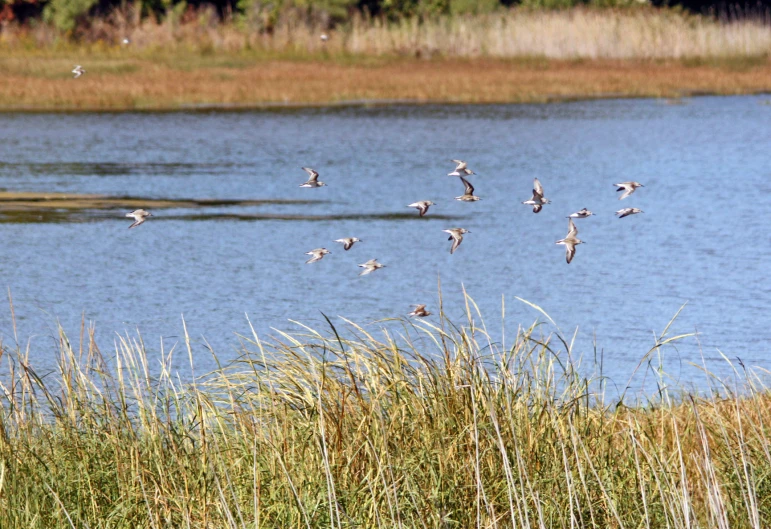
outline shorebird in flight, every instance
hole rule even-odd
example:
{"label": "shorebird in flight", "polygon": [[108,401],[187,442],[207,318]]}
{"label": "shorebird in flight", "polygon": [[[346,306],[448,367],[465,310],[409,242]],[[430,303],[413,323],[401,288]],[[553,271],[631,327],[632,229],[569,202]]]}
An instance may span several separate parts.
{"label": "shorebird in flight", "polygon": [[448,174],[448,176],[467,176],[475,174],[474,172],[469,169],[466,162],[461,160],[451,160],[452,162],[458,164],[454,171]]}
{"label": "shorebird in flight", "polygon": [[643,213],[643,211],[637,208],[633,208],[629,207],[631,208],[624,208],[615,212],[616,215],[618,215],[618,218],[623,218],[630,215],[641,213]]}
{"label": "shorebird in flight", "polygon": [[425,310],[426,305],[425,304],[422,304],[418,305],[412,305],[415,307],[413,311],[408,314],[408,316],[415,317],[415,316],[420,317],[425,317],[430,315],[431,313],[429,311]]}
{"label": "shorebird in flight", "polygon": [[308,167],[301,167],[309,175],[309,179],[298,187],[313,188],[325,186],[327,185],[323,182],[318,180],[319,173],[313,169]]}
{"label": "shorebird in flight", "polygon": [[344,245],[344,250],[346,251],[350,249],[356,242],[362,242],[359,238],[353,237],[349,238],[346,238],[338,239],[334,241],[340,243]]}
{"label": "shorebird in flight", "polygon": [[626,198],[632,194],[638,187],[645,187],[638,182],[633,181],[624,182],[615,184],[614,185],[618,187],[617,192],[624,191],[619,198],[619,200]]}
{"label": "shorebird in flight", "polygon": [[153,215],[147,211],[143,209],[138,209],[134,211],[125,215],[127,217],[135,219],[135,222],[129,226],[129,229],[136,227],[145,222],[148,217]]}
{"label": "shorebird in flight", "polygon": [[571,214],[566,218],[587,218],[595,214],[589,210],[585,208],[583,208],[583,209],[577,212]]}
{"label": "shorebird in flight", "polygon": [[571,217],[569,219],[569,231],[566,237],[556,242],[556,244],[561,244],[565,246],[566,250],[566,260],[568,264],[571,262],[575,254],[577,245],[584,242],[577,238],[578,231]]}
{"label": "shorebird in flight", "polygon": [[323,257],[331,252],[325,248],[318,248],[305,253],[312,256],[306,263],[307,264],[311,263],[316,262],[322,259]]}
{"label": "shorebird in flight", "polygon": [[377,261],[377,259],[371,259],[365,263],[357,265],[365,269],[358,275],[366,275],[371,273],[376,270],[385,266]]}
{"label": "shorebird in flight", "polygon": [[453,241],[450,252],[452,255],[461,243],[463,239],[463,235],[471,232],[463,228],[451,228],[453,229],[443,230],[446,233],[450,234],[450,237],[447,239]]}
{"label": "shorebird in flight", "polygon": [[322,33],[320,36],[320,40],[324,43],[326,43],[329,39],[329,37],[326,33]]}
{"label": "shorebird in flight", "polygon": [[421,201],[410,204],[406,207],[417,208],[419,212],[419,216],[421,217],[425,215],[431,205],[436,205],[431,201]]}
{"label": "shorebird in flight", "polygon": [[460,178],[462,182],[463,182],[465,186],[465,190],[464,194],[458,197],[455,197],[456,200],[463,201],[477,201],[481,199],[474,195],[474,188],[469,181],[462,176]]}
{"label": "shorebird in flight", "polygon": [[79,78],[79,77],[85,73],[87,73],[86,72],[85,68],[84,70],[81,65],[76,65],[72,71],[73,74],[75,79]]}
{"label": "shorebird in flight", "polygon": [[521,203],[533,206],[533,212],[536,213],[540,212],[543,206],[544,205],[550,203],[550,201],[544,197],[544,191],[542,186],[540,182],[537,178],[534,178],[533,189],[533,194],[532,198]]}

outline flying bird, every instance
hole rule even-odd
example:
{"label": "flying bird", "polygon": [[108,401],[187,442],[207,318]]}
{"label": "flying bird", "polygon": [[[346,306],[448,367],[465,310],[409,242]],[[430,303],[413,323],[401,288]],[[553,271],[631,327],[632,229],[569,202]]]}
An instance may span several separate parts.
{"label": "flying bird", "polygon": [[463,235],[471,232],[463,228],[451,228],[453,229],[443,230],[446,233],[450,234],[450,237],[447,239],[453,241],[450,252],[452,255],[461,243],[463,239]]}
{"label": "flying bird", "polygon": [[421,201],[410,204],[406,207],[417,208],[419,212],[419,216],[421,217],[425,215],[431,205],[436,205],[431,201]]}
{"label": "flying bird", "polygon": [[534,178],[533,189],[533,194],[532,198],[521,203],[533,206],[533,212],[536,213],[540,212],[543,206],[544,205],[550,203],[550,201],[544,197],[544,191],[542,186],[540,182],[537,178]]}
{"label": "flying bird", "polygon": [[311,263],[316,262],[322,259],[323,257],[331,252],[325,248],[318,248],[305,253],[312,256],[306,263],[307,264]]}
{"label": "flying bird", "polygon": [[309,175],[309,179],[298,187],[313,188],[325,186],[327,185],[323,182],[318,180],[319,174],[318,172],[311,168],[305,167],[301,168]]}
{"label": "flying bird", "polygon": [[641,213],[643,213],[643,211],[637,208],[633,208],[629,207],[631,208],[624,208],[615,212],[616,215],[618,215],[618,218],[623,218],[630,215]]}
{"label": "flying bird", "polygon": [[138,209],[130,213],[128,213],[124,216],[131,218],[134,218],[135,220],[133,224],[129,226],[129,229],[133,228],[140,225],[145,222],[148,217],[153,215],[147,211],[143,209]]}
{"label": "flying bird", "polygon": [[617,192],[624,191],[619,198],[619,200],[625,199],[633,193],[637,188],[645,186],[637,182],[633,181],[624,182],[615,184],[614,185],[618,187]]}
{"label": "flying bird", "polygon": [[81,65],[76,65],[72,71],[74,75],[73,79],[74,78],[76,79],[83,75],[86,71],[87,70],[83,69]]}
{"label": "flying bird", "polygon": [[430,315],[431,313],[429,311],[425,310],[426,305],[425,304],[422,304],[418,305],[412,305],[415,307],[413,311],[408,314],[408,316],[415,317],[415,316],[420,317],[425,317]]}
{"label": "flying bird", "polygon": [[577,212],[571,214],[566,218],[587,218],[590,216],[595,215],[594,213],[589,210],[585,208],[583,208],[583,209]]}
{"label": "flying bird", "polygon": [[460,179],[464,183],[465,187],[464,194],[458,197],[455,197],[456,200],[463,201],[477,201],[481,199],[474,195],[474,188],[468,180],[461,176]]}
{"label": "flying bird", "polygon": [[451,160],[452,162],[458,164],[454,171],[448,174],[448,176],[467,176],[475,174],[474,172],[469,169],[466,162],[461,160]]}
{"label": "flying bird", "polygon": [[365,269],[358,275],[366,275],[371,273],[376,270],[385,266],[377,261],[377,259],[371,259],[365,263],[357,265]]}
{"label": "flying bird", "polygon": [[350,249],[356,242],[362,242],[359,238],[353,237],[349,238],[344,238],[335,240],[334,242],[340,243],[344,245],[344,250],[346,251]]}
{"label": "flying bird", "polygon": [[577,236],[578,231],[571,217],[569,219],[569,231],[566,237],[556,242],[556,244],[561,244],[565,246],[566,252],[566,260],[568,264],[571,262],[575,254],[577,245],[583,243]]}

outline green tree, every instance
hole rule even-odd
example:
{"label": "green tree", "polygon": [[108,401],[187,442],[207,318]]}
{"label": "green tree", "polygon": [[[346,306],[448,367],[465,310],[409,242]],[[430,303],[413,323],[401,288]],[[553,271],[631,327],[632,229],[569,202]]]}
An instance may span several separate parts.
{"label": "green tree", "polygon": [[77,23],[78,19],[88,14],[91,8],[96,4],[98,0],[50,0],[44,11],[44,19],[48,22],[52,23],[59,29],[63,31],[70,31],[74,29]]}

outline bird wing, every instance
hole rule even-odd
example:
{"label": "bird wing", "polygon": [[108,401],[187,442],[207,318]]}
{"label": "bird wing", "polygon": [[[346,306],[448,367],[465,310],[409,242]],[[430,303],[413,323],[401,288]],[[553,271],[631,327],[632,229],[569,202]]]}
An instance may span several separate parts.
{"label": "bird wing", "polygon": [[571,217],[569,220],[569,231],[566,237],[566,239],[576,238],[578,232],[577,228],[572,219]]}
{"label": "bird wing", "polygon": [[543,197],[544,193],[543,187],[537,178],[536,179],[535,177],[533,186],[534,190],[534,194],[541,196],[539,197]]}
{"label": "bird wing", "polygon": [[465,161],[459,160],[450,160],[453,162],[457,164],[457,166],[455,170],[457,172],[461,171],[467,168],[467,164]]}
{"label": "bird wing", "polygon": [[473,196],[474,190],[474,188],[468,180],[466,180],[462,175],[460,178],[464,184],[465,186],[465,190],[464,194],[469,196]]}
{"label": "bird wing", "polygon": [[319,174],[318,172],[311,168],[306,167],[302,167],[303,170],[309,174],[309,182],[312,181],[317,181]]}
{"label": "bird wing", "polygon": [[450,252],[452,255],[454,252],[458,247],[462,241],[462,235],[453,236],[453,243]]}
{"label": "bird wing", "polygon": [[541,211],[542,207],[542,205],[540,204],[535,204],[533,207],[533,211],[534,213],[538,213]]}
{"label": "bird wing", "polygon": [[566,260],[569,265],[575,255],[576,249],[575,244],[566,241],[564,244],[565,244],[566,250]]}
{"label": "bird wing", "polygon": [[625,190],[623,194],[619,197],[619,201],[626,198],[632,194],[635,190],[635,189],[631,187],[627,188],[625,187],[618,190],[624,189]]}
{"label": "bird wing", "polygon": [[133,228],[143,223],[145,219],[144,218],[140,218],[136,220],[135,221],[133,224],[129,226],[129,229]]}

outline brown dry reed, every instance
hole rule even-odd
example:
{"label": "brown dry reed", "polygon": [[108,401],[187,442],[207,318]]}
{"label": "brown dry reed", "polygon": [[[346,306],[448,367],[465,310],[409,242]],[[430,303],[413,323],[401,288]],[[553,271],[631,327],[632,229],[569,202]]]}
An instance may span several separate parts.
{"label": "brown dry reed", "polygon": [[[678,97],[693,94],[745,94],[771,91],[771,23],[763,18],[724,22],[664,10],[644,9],[540,11],[517,9],[485,15],[392,22],[357,18],[333,31],[326,44],[319,39],[324,27],[289,18],[281,19],[270,34],[243,23],[222,23],[206,9],[186,17],[171,13],[162,23],[117,12],[112,18],[94,20],[77,42],[41,23],[33,27],[6,27],[0,33],[0,110],[160,110],[205,107],[248,107],[383,101],[470,103],[534,102],[599,97]],[[75,81],[70,73],[75,64],[82,64],[88,72]],[[128,46],[120,44],[124,37],[131,38]]]}
{"label": "brown dry reed", "polygon": [[[272,341],[244,335],[239,359],[205,376],[188,375],[186,384],[171,366],[193,364],[194,353],[186,329],[183,350],[151,350],[139,337],[117,336],[113,353],[107,356],[97,347],[92,328],[81,331],[80,345],[73,344],[60,328],[58,370],[45,375],[29,364],[29,349],[4,348],[0,410],[0,525],[4,528],[257,528],[261,527],[482,528],[763,528],[771,524],[771,397],[754,373],[731,363],[744,389],[740,395],[705,374],[712,391],[701,397],[674,388],[659,368],[652,369],[660,391],[633,407],[606,402],[603,380],[582,377],[570,339],[564,338],[541,310],[543,324],[523,328],[496,341],[489,336],[473,301],[468,299],[464,322],[451,322],[443,315],[415,322],[402,320],[363,326],[344,320],[319,332],[301,324],[296,334],[278,333]],[[668,325],[639,366],[655,365],[671,344],[688,336],[672,336]]]}
{"label": "brown dry reed", "polygon": [[[314,55],[409,55],[466,58],[482,57],[505,58],[539,57],[564,60],[581,59],[702,59],[744,57],[768,57],[771,52],[771,18],[767,15],[729,21],[655,8],[542,10],[518,8],[480,15],[404,19],[396,22],[357,16],[332,31],[298,16],[285,16],[268,32],[259,24],[246,21],[223,23],[209,7],[184,14],[170,11],[162,22],[148,17],[140,20],[129,6],[103,19],[96,19],[78,33],[81,41],[95,43],[99,46],[116,46],[126,37],[130,39],[132,49],[190,47],[204,52],[253,50]],[[0,43],[7,47],[55,47],[65,45],[68,38],[47,25],[38,23],[33,28],[8,26],[0,34]],[[324,43],[320,38],[321,33],[329,33],[330,39]]]}

